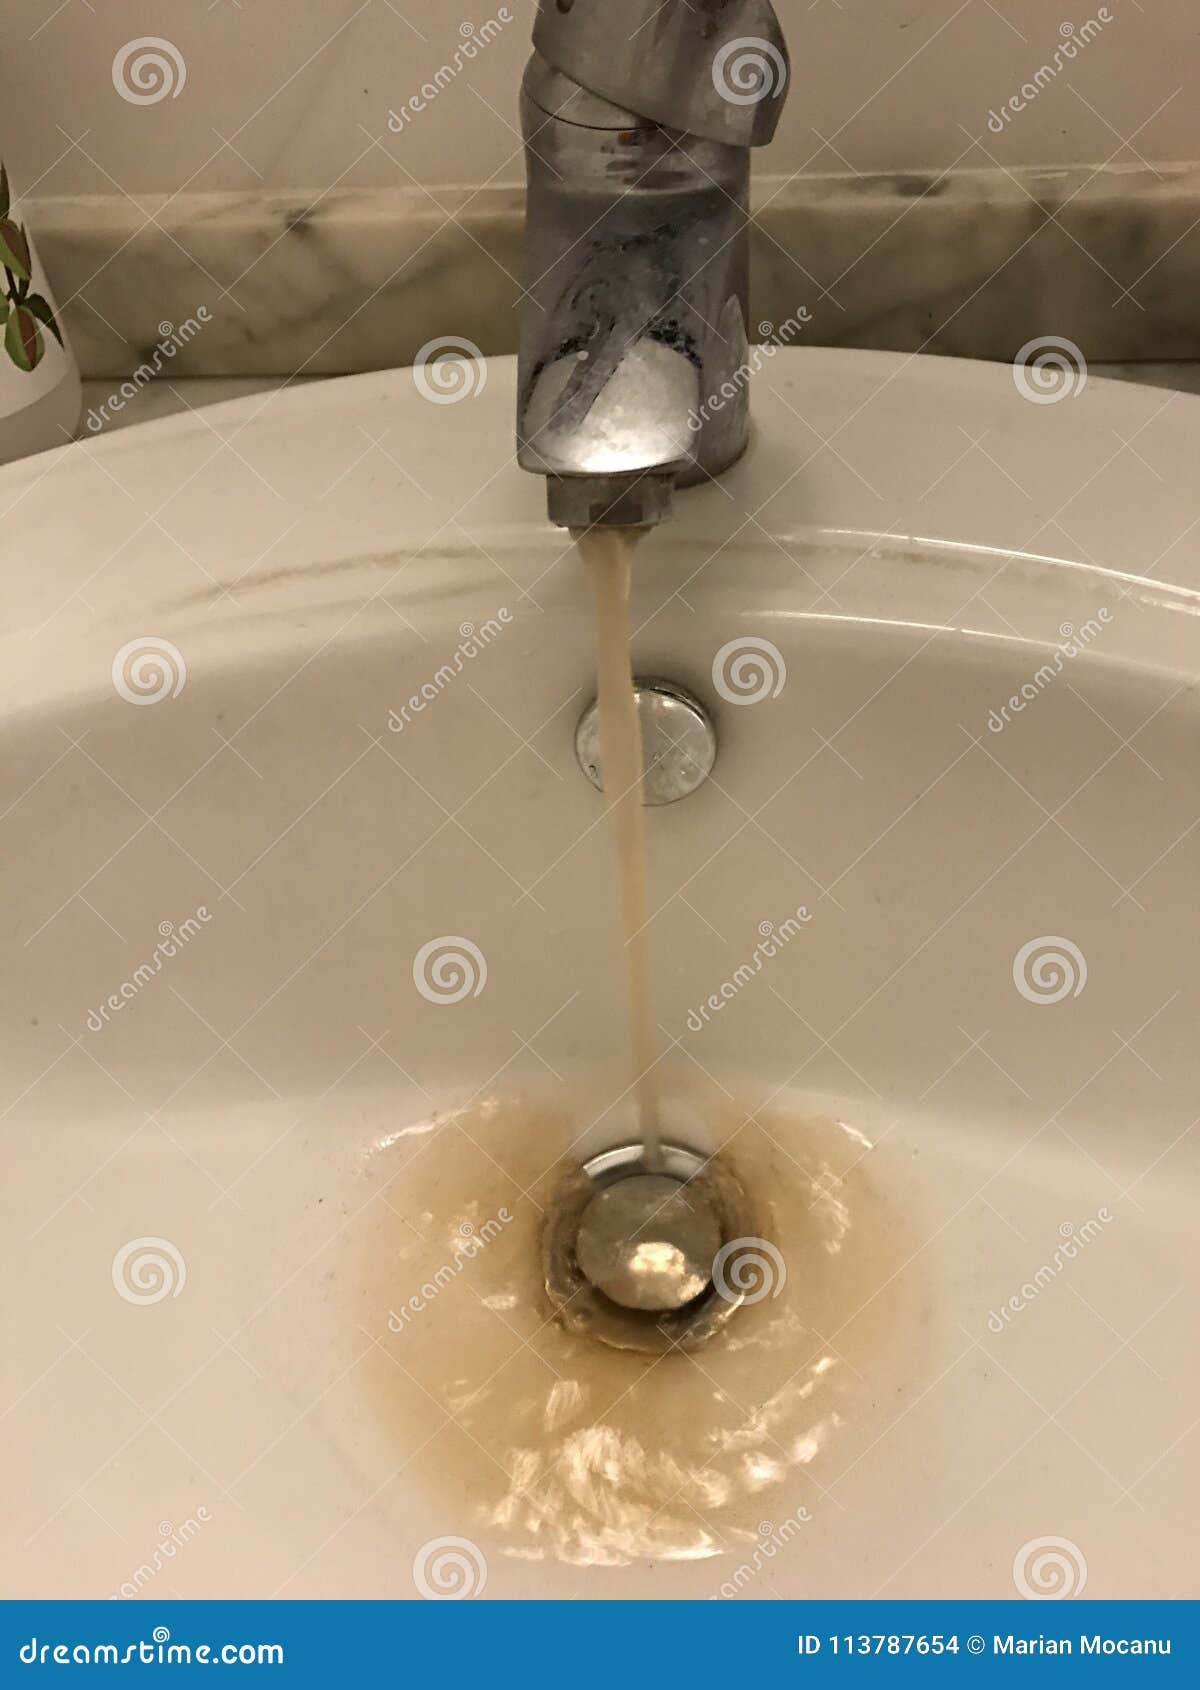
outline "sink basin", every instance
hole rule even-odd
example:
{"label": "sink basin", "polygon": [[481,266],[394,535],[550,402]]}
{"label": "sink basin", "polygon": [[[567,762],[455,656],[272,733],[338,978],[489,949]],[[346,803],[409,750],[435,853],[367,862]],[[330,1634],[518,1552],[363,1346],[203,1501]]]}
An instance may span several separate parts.
{"label": "sink basin", "polygon": [[[535,1294],[537,1219],[553,1169],[632,1133],[614,883],[602,800],[574,762],[575,725],[593,695],[589,611],[578,562],[511,458],[512,366],[494,359],[448,404],[397,370],[234,403],[68,448],[4,471],[3,848],[7,887],[0,1008],[4,1096],[3,1590],[22,1596],[975,1596],[1181,1597],[1190,1579],[1200,1386],[1194,1339],[1199,1173],[1195,890],[1200,872],[1199,400],[1097,381],[1056,405],[1031,402],[1005,367],[867,353],[778,351],[755,378],[753,447],[722,483],[690,493],[640,551],[633,608],[638,672],[682,684],[713,712],[718,761],[698,793],[648,814],[653,941],[670,1131],[740,1155],[782,1201],[762,1296],[729,1324],[745,1347],[636,1365],[626,1388],[655,1407],[638,1434],[650,1501],[607,1516],[606,1449],[575,1434],[558,1514],[528,1506],[521,1473],[549,1476],[528,1409],[548,1437],[580,1395]],[[700,1454],[660,1471],[685,1418]]]}

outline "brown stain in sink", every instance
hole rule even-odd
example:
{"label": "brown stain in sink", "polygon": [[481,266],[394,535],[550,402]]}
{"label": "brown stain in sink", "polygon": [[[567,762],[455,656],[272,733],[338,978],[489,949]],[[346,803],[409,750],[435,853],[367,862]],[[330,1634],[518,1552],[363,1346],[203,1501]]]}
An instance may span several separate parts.
{"label": "brown stain in sink", "polygon": [[244,576],[214,583],[170,600],[168,607],[186,608],[211,604],[230,594],[241,596],[306,581],[314,581],[365,568],[398,571],[417,561],[427,563],[477,561],[488,556],[479,546],[463,545],[441,547],[391,548],[380,551],[355,553],[351,556],[286,565],[263,571],[251,570]]}
{"label": "brown stain in sink", "polygon": [[751,1121],[732,1104],[707,1125],[756,1205],[766,1242],[763,1293],[701,1350],[655,1358],[621,1352],[564,1329],[549,1313],[538,1269],[542,1210],[568,1165],[577,1125],[563,1111],[496,1097],[377,1152],[374,1174],[396,1160],[397,1172],[354,1225],[344,1276],[354,1324],[376,1338],[389,1360],[365,1378],[383,1431],[401,1452],[414,1442],[397,1402],[418,1401],[435,1425],[400,1484],[428,1489],[448,1530],[512,1557],[592,1565],[710,1558],[760,1542],[767,1530],[814,1541],[842,1507],[830,1490],[922,1388],[929,1367],[931,1298],[913,1228],[878,1185],[875,1153],[845,1124],[772,1108]]}

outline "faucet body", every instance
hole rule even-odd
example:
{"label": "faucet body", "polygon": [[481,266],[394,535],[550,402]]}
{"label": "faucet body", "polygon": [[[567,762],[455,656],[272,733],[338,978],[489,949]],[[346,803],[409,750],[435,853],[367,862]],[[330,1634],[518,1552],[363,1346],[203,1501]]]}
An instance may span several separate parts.
{"label": "faucet body", "polygon": [[774,132],[789,70],[780,30],[765,0],[542,0],[521,97],[528,184],[526,235],[528,278],[521,309],[517,433],[521,467],[547,478],[549,517],[564,527],[648,526],[669,515],[672,489],[717,475],[739,456],[748,441],[747,346],[749,148]]}

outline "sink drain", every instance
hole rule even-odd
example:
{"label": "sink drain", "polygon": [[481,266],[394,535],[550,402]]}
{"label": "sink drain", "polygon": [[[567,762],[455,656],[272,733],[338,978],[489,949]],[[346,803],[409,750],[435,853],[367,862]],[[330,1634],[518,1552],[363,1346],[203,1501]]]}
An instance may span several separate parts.
{"label": "sink drain", "polygon": [[646,1168],[640,1143],[601,1153],[570,1174],[554,1195],[543,1228],[543,1267],[548,1298],[565,1325],[615,1347],[652,1353],[701,1345],[723,1326],[744,1300],[733,1274],[714,1279],[714,1262],[730,1245],[754,1234],[748,1203],[739,1181],[725,1165],[677,1145],[662,1145],[658,1167]]}

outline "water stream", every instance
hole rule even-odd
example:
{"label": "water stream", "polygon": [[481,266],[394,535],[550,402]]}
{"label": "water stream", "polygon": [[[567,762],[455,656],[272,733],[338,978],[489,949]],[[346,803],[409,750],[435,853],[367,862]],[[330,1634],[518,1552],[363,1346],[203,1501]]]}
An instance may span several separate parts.
{"label": "water stream", "polygon": [[632,530],[596,528],[573,536],[588,570],[594,600],[602,767],[618,867],[633,1063],[633,1079],[645,1165],[652,1172],[659,1164],[658,1044],[649,953],[648,910],[644,815],[642,799],[643,748],[631,666],[628,607],[633,555],[640,534]]}

